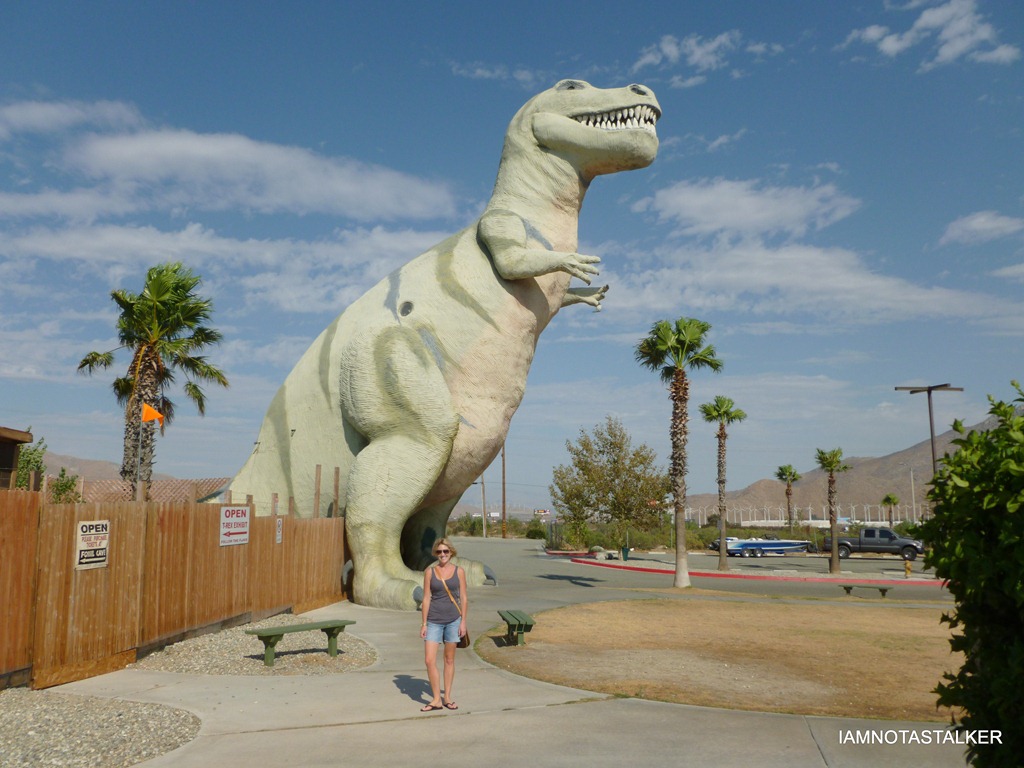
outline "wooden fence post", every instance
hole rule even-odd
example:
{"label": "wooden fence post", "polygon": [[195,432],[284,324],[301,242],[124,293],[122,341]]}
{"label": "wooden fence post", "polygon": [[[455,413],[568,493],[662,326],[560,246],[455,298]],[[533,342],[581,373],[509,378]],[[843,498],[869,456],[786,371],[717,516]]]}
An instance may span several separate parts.
{"label": "wooden fence post", "polygon": [[318,463],[315,468],[315,480],[314,491],[313,512],[312,517],[317,518],[321,517],[320,510],[321,478],[322,466]]}
{"label": "wooden fence post", "polygon": [[340,502],[340,467],[336,466],[334,470],[333,501],[334,517],[341,517]]}

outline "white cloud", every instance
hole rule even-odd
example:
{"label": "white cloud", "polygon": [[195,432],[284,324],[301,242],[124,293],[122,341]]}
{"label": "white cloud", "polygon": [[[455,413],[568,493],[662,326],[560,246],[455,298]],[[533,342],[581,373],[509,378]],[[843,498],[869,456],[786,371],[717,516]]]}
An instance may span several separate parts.
{"label": "white cloud", "polygon": [[149,128],[133,106],[119,102],[31,101],[0,106],[0,141],[24,134],[40,136],[41,147],[9,154],[22,170],[18,184],[0,192],[0,220],[57,217],[79,222],[155,211],[178,216],[194,210],[299,214],[324,213],[364,221],[451,217],[458,206],[448,185],[346,157],[326,156],[304,148],[257,141],[240,134],[204,134],[186,130]]}
{"label": "white cloud", "polygon": [[768,187],[755,180],[735,181],[718,178],[680,182],[657,192],[639,203],[635,208],[655,211],[661,220],[672,220],[679,224],[678,234],[703,236],[721,234],[746,237],[779,234],[802,236],[810,229],[819,230],[854,213],[860,202],[843,194],[832,184],[809,187]]}
{"label": "white cloud", "polygon": [[919,68],[922,72],[963,59],[981,63],[1008,64],[1020,59],[1021,51],[1015,46],[998,43],[998,31],[978,13],[976,0],[949,0],[943,4],[925,8],[909,29],[903,32],[891,31],[887,26],[875,25],[852,31],[839,49],[858,42],[873,46],[886,57],[894,58],[916,46],[931,43],[932,55],[924,60]]}
{"label": "white cloud", "polygon": [[996,277],[1013,280],[1024,283],[1024,263],[1007,267],[993,271],[992,275]]}
{"label": "white cloud", "polygon": [[708,152],[714,152],[742,138],[747,133],[747,129],[743,128],[733,134],[720,136],[709,143],[707,148]]}
{"label": "white cloud", "polygon": [[7,139],[16,134],[27,133],[55,133],[82,126],[111,129],[126,129],[141,126],[144,121],[134,106],[120,102],[100,101],[91,103],[78,101],[60,102],[27,101],[13,103],[0,107],[0,139]]}
{"label": "white cloud", "polygon": [[[603,313],[609,319],[678,313],[678,307],[686,307],[688,313],[735,312],[773,322],[789,316],[805,315],[867,325],[922,318],[955,317],[978,321],[1020,316],[1020,306],[984,295],[938,287],[929,287],[872,271],[858,254],[841,248],[824,248],[796,243],[773,248],[754,239],[737,242],[719,242],[707,248],[668,245],[655,252],[661,264],[620,275],[609,269],[601,277],[614,287]],[[808,332],[806,325],[797,331]]]}
{"label": "white cloud", "polygon": [[503,65],[488,65],[481,62],[466,63],[452,62],[450,65],[452,73],[457,76],[473,79],[494,80],[504,80],[509,78],[509,68]]}
{"label": "white cloud", "polygon": [[25,234],[12,235],[0,232],[0,253],[13,260],[35,259],[56,262],[62,270],[83,268],[112,285],[154,263],[179,260],[202,272],[212,293],[221,290],[242,294],[243,302],[251,308],[270,308],[301,314],[316,313],[333,314],[358,297],[382,277],[446,237],[447,233],[378,227],[336,231],[331,238],[313,241],[292,239],[240,240],[222,236],[207,227],[193,223],[179,230],[166,231],[150,226],[95,225],[53,229],[38,228]]}
{"label": "white cloud", "polygon": [[680,60],[702,72],[721,68],[727,65],[726,55],[737,49],[741,40],[741,34],[736,30],[731,30],[706,40],[699,35],[693,34],[681,39],[671,35],[664,35],[658,43],[647,47],[642,52],[640,57],[632,67],[633,73],[647,66],[658,66],[664,63],[677,64]]}
{"label": "white cloud", "polygon": [[712,39],[706,41],[696,35],[689,36],[682,41],[683,49],[686,55],[687,63],[701,71],[717,69],[725,66],[725,55],[737,47],[741,34],[737,31],[733,30],[721,34]]}
{"label": "white cloud", "polygon": [[697,75],[686,78],[676,75],[670,79],[670,87],[681,89],[692,88],[707,82],[707,77],[702,75]]}
{"label": "white cloud", "polygon": [[501,64],[488,64],[481,62],[450,62],[449,67],[454,76],[475,80],[485,80],[506,81],[515,83],[527,90],[541,90],[554,84],[559,77],[547,71],[535,70],[520,66],[512,67]]}
{"label": "white cloud", "polygon": [[948,225],[945,232],[939,242],[940,246],[952,243],[958,243],[971,245],[983,243],[1016,234],[1024,230],[1024,219],[1005,216],[995,211],[980,211],[958,219]]}
{"label": "white cloud", "polygon": [[66,150],[65,161],[72,168],[119,188],[130,188],[151,199],[151,206],[161,209],[181,207],[209,210],[252,209],[262,212],[333,213],[361,220],[449,216],[455,212],[454,200],[446,187],[382,167],[346,158],[325,157],[306,149],[259,142],[238,134],[203,134],[182,130],[160,130],[110,136],[90,136]]}
{"label": "white cloud", "polygon": [[1007,44],[1001,44],[994,49],[983,52],[974,52],[970,55],[972,60],[982,63],[986,63],[1008,65],[1020,59],[1022,54],[1020,49],[1014,46]]}
{"label": "white cloud", "polygon": [[49,188],[36,192],[14,193],[0,191],[0,219],[23,219],[53,216],[78,221],[89,221],[108,216],[121,216],[140,211],[144,206],[144,202],[133,194],[130,188],[116,188],[106,184],[93,188],[81,188],[64,191]]}
{"label": "white cloud", "polygon": [[746,46],[745,50],[750,53],[758,57],[762,57],[768,55],[779,55],[785,51],[785,47],[779,44],[757,43],[751,43]]}

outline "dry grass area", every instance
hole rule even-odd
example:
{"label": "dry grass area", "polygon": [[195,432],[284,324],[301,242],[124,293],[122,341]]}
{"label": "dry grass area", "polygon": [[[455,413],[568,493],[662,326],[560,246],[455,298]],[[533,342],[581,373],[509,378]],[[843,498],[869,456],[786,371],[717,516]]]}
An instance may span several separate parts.
{"label": "dry grass area", "polygon": [[963,659],[949,650],[949,628],[939,622],[943,608],[899,607],[843,606],[813,602],[721,601],[689,598],[640,600],[575,605],[539,614],[526,647],[505,646],[498,631],[480,639],[475,650],[490,663],[528,677],[604,693],[705,706],[814,715],[949,722],[949,710],[937,710],[933,690],[945,672],[960,668]]}

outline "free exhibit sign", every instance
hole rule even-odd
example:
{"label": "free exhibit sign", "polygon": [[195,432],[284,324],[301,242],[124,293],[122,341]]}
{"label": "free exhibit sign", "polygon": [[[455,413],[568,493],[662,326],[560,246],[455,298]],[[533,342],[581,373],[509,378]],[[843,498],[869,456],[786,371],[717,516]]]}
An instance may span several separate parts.
{"label": "free exhibit sign", "polygon": [[241,544],[247,544],[249,540],[249,523],[250,509],[245,506],[221,506],[220,546],[227,546]]}

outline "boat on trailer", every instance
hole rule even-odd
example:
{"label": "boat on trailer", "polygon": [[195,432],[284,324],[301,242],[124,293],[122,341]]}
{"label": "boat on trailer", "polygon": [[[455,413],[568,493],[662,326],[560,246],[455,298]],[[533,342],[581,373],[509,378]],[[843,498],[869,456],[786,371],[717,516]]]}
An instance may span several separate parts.
{"label": "boat on trailer", "polygon": [[733,539],[727,538],[727,554],[731,556],[754,557],[761,557],[768,554],[779,554],[783,555],[807,551],[810,542],[803,540],[767,539],[754,538],[750,539]]}

